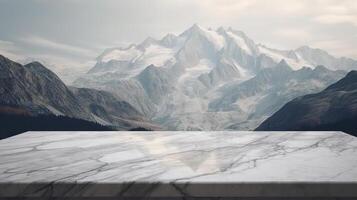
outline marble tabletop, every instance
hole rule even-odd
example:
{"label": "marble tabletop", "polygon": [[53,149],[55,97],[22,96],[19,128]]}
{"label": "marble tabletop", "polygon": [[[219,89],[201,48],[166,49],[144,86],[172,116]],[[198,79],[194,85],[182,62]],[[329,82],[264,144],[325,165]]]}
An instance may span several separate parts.
{"label": "marble tabletop", "polygon": [[183,196],[204,197],[264,196],[268,197],[291,196],[328,196],[357,197],[357,138],[341,132],[230,132],[225,132],[28,132],[0,141],[0,197],[17,197],[21,196],[40,197],[44,196],[55,197],[74,196],[135,197],[139,196],[160,197],[179,197]]}

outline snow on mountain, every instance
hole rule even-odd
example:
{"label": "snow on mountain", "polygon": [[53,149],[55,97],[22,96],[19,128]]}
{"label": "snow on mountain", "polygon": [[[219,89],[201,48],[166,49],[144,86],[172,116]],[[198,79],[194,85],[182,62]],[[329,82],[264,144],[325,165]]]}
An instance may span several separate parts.
{"label": "snow on mountain", "polygon": [[143,61],[139,64],[141,64],[145,66],[154,65],[158,67],[163,66],[171,59],[175,60],[174,59],[175,50],[161,46],[162,45],[149,45],[145,50],[142,56],[138,62]]}
{"label": "snow on mountain", "polygon": [[246,53],[252,56],[256,53],[254,51],[254,54],[250,46],[247,42],[245,38],[241,36],[244,34],[240,34],[236,32],[235,32],[231,29],[230,29],[225,33],[229,34],[227,35],[232,38],[237,45],[245,51],[245,53]]}
{"label": "snow on mountain", "polygon": [[137,49],[135,45],[133,45],[126,49],[122,49],[118,48],[114,49],[107,53],[101,56],[100,61],[103,62],[108,62],[112,60],[125,61],[130,60],[134,60],[139,57],[142,53],[141,51]]}
{"label": "snow on mountain", "polygon": [[356,65],[356,60],[351,59],[345,57],[337,58],[324,51],[320,49],[317,49],[311,48],[307,46],[303,46],[299,48],[294,51],[299,55],[305,60],[310,63],[314,66],[319,65],[323,65],[330,69],[339,70],[352,70],[356,69],[357,63]]}
{"label": "snow on mountain", "polygon": [[233,83],[220,88],[218,98],[212,100],[209,106],[209,110],[213,112],[236,111],[241,111],[241,115],[246,118],[230,125],[230,128],[235,129],[252,129],[283,106],[287,102],[294,98],[304,94],[317,92],[326,87],[331,83],[342,77],[347,72],[341,71],[331,71],[324,67],[320,66],[313,69],[304,67],[298,70],[292,70],[290,66],[284,60],[274,67],[265,69],[260,72],[254,77],[241,83]]}
{"label": "snow on mountain", "polygon": [[278,111],[271,116],[260,125],[256,130],[263,131],[303,131],[307,130],[326,131],[342,131],[357,136],[357,122],[356,124],[357,116],[357,71],[351,71],[346,76],[335,83],[329,86],[324,90],[318,93],[310,94],[296,98],[286,104]]}
{"label": "snow on mountain", "polygon": [[[107,90],[115,94],[132,105],[142,113],[171,130],[219,130],[235,128],[240,129],[252,129],[268,116],[293,97],[320,90],[337,79],[331,77],[331,70],[357,68],[357,61],[345,58],[335,58],[323,51],[305,47],[290,51],[273,49],[256,43],[240,31],[236,31],[231,28],[225,29],[221,27],[217,30],[207,29],[197,25],[193,26],[179,35],[169,34],[158,40],[149,37],[141,43],[124,48],[115,48],[106,50],[102,55],[98,57],[97,64],[86,74],[75,81],[76,86]],[[321,70],[317,65],[325,65],[328,69]],[[318,76],[320,72],[323,76]]]}
{"label": "snow on mountain", "polygon": [[[200,62],[201,58],[208,59],[215,63],[219,62],[223,58],[231,64],[236,66],[243,71],[257,71],[253,68],[265,68],[261,66],[255,66],[259,57],[265,56],[270,59],[276,64],[284,59],[295,71],[304,67],[308,67],[313,68],[318,65],[329,65],[332,69],[332,64],[328,64],[333,57],[324,52],[319,52],[315,53],[314,50],[304,47],[288,51],[272,49],[263,45],[256,44],[242,32],[231,29],[232,28],[225,29],[221,27],[218,30],[206,29],[196,24],[178,36],[172,34],[168,34],[160,40],[156,40],[152,38],[148,38],[138,45],[132,45],[127,48],[116,48],[105,51],[98,59],[98,63],[101,63],[103,72],[107,70],[105,64],[111,66],[110,62],[125,62],[130,63],[130,69],[126,69],[125,72],[127,75],[128,70],[136,69],[132,76],[137,75],[148,66],[152,64],[157,67],[170,66],[178,62],[183,64],[188,68],[196,65]],[[315,58],[317,53],[321,54],[321,62]],[[116,64],[119,70],[123,66]],[[334,67],[337,61],[333,61]],[[350,68],[352,64],[347,64]]]}
{"label": "snow on mountain", "polygon": [[196,24],[194,24],[191,28],[181,34],[180,37],[186,38],[186,41],[192,38],[196,39],[202,37],[200,38],[205,38],[209,43],[213,44],[214,48],[218,51],[222,49],[225,45],[225,41],[224,37],[217,32],[213,30],[209,29],[206,29]]}
{"label": "snow on mountain", "polygon": [[292,51],[288,52],[289,51],[283,51],[272,49],[269,48],[262,45],[259,45],[258,47],[261,54],[263,54],[271,58],[276,62],[280,62],[278,61],[284,60],[295,70],[301,69],[303,67],[307,67],[314,68],[312,67],[314,66],[307,62],[299,56]]}

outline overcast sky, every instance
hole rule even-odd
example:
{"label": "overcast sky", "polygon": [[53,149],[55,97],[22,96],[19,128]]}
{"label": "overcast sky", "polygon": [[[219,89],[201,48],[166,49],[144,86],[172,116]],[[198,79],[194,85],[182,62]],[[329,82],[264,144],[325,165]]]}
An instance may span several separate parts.
{"label": "overcast sky", "polygon": [[137,43],[149,36],[159,39],[168,33],[178,34],[196,23],[204,27],[217,28],[221,26],[228,27],[243,31],[257,43],[262,43],[274,48],[293,49],[303,45],[307,45],[326,50],[334,55],[351,57],[357,59],[357,0],[0,0],[0,53],[14,59],[33,58],[61,65],[80,67],[93,65],[95,58],[106,48],[118,46],[125,46],[131,43]]}

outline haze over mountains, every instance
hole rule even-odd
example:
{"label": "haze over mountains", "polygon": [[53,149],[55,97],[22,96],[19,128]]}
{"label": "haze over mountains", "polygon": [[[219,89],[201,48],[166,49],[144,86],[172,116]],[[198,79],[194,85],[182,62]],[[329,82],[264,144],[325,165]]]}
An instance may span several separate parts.
{"label": "haze over mountains", "polygon": [[73,86],[80,87],[93,88],[110,92],[132,106],[135,110],[169,130],[253,130],[264,120],[278,110],[286,103],[298,96],[318,92],[343,77],[349,70],[357,68],[357,61],[347,58],[336,58],[321,50],[310,48],[306,46],[293,50],[286,51],[273,49],[263,45],[257,44],[242,32],[231,29],[220,28],[216,30],[207,29],[195,25],[179,35],[168,34],[163,38],[159,40],[148,38],[140,44],[134,44],[124,48],[115,48],[106,50],[98,57],[96,65],[85,75],[75,81]]}

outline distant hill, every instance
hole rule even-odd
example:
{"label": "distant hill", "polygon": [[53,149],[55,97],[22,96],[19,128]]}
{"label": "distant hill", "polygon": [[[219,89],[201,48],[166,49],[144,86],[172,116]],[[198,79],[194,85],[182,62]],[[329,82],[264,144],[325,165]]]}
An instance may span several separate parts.
{"label": "distant hill", "polygon": [[9,137],[28,131],[109,131],[114,130],[113,128],[104,126],[93,122],[64,116],[46,115],[31,116],[19,114],[5,114],[1,113],[0,116],[0,139],[3,139]]}
{"label": "distant hill", "polygon": [[337,82],[331,85],[321,92],[316,94],[311,94],[297,98],[291,101],[284,106],[277,112],[262,123],[256,130],[261,131],[303,131],[307,130],[316,131],[342,131],[357,136],[357,71],[351,71],[343,78]]}

